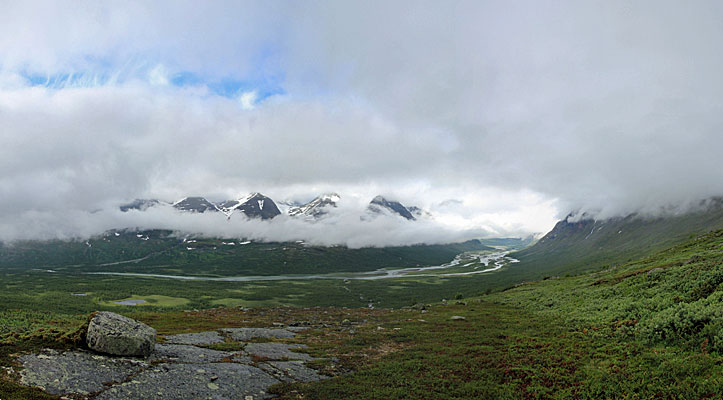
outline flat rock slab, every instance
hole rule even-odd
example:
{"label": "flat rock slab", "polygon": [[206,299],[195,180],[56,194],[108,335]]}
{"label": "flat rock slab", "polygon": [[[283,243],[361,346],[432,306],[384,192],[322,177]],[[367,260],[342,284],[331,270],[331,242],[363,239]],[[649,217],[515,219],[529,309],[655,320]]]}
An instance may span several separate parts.
{"label": "flat rock slab", "polygon": [[209,332],[190,333],[167,336],[165,342],[166,343],[174,344],[197,345],[209,345],[224,342],[224,337],[220,335],[218,331],[207,331]]}
{"label": "flat rock slab", "polygon": [[248,395],[255,399],[264,399],[272,397],[265,392],[269,386],[281,382],[260,369],[249,365],[230,363],[216,363],[214,364],[161,364],[149,369],[134,377],[132,381],[117,385],[100,394],[94,399],[105,400],[147,399],[165,400],[188,399],[211,399],[215,400],[236,399],[246,399]]}
{"label": "flat rock slab", "polygon": [[286,329],[251,328],[227,328],[220,331],[229,335],[229,337],[235,341],[248,341],[255,338],[282,338],[280,339],[293,338],[296,334]]}
{"label": "flat rock slab", "polygon": [[296,382],[294,381],[309,382],[316,381],[327,378],[327,376],[321,375],[315,370],[305,366],[303,362],[299,361],[269,361],[271,362],[259,364],[259,368],[263,370],[283,382]]}
{"label": "flat rock slab", "polygon": [[114,358],[78,351],[61,353],[53,350],[43,350],[40,354],[22,355],[19,359],[25,368],[21,373],[21,382],[26,385],[41,388],[49,393],[58,395],[67,394],[79,394],[83,395],[106,389],[104,383],[121,382],[149,366],[144,362],[130,359]]}
{"label": "flat rock slab", "polygon": [[247,353],[243,352],[238,352],[230,359],[234,362],[247,364],[251,364],[254,362],[251,358]]}
{"label": "flat rock slab", "polygon": [[304,326],[290,326],[285,328],[283,329],[285,329],[292,332],[300,332],[305,331],[311,329],[310,327]]}
{"label": "flat rock slab", "polygon": [[166,344],[156,344],[154,352],[149,359],[149,361],[163,361],[181,363],[201,363],[220,362],[235,355],[235,352],[228,352],[209,349],[188,345]]}
{"label": "flat rock slab", "polygon": [[[284,328],[239,328],[168,336],[166,342],[155,344],[149,357],[143,360],[95,354],[84,350],[64,352],[44,350],[38,354],[24,355],[18,358],[25,368],[21,373],[22,384],[38,387],[52,394],[106,400],[133,399],[210,399],[214,400],[233,399],[262,399],[272,397],[265,392],[269,386],[282,382],[309,382],[327,378],[302,363],[313,359],[310,355],[293,351],[307,346],[300,344],[292,344],[272,342],[246,344],[242,351],[219,351],[199,346],[221,343],[229,339],[244,342],[256,338],[281,339],[293,338],[296,333]],[[109,319],[117,319],[114,314]]]}
{"label": "flat rock slab", "polygon": [[294,344],[274,343],[270,342],[268,343],[248,343],[244,349],[245,352],[251,355],[270,360],[301,360],[308,361],[313,359],[310,355],[303,353],[298,353],[291,350],[294,349],[306,348],[307,346],[300,344]]}

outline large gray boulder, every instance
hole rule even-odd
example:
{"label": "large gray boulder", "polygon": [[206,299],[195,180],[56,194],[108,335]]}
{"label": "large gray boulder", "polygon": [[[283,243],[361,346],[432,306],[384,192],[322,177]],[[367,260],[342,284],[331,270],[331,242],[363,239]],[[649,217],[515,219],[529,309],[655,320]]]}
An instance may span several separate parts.
{"label": "large gray boulder", "polygon": [[156,336],[156,330],[142,323],[115,313],[109,312],[99,312],[94,315],[89,324],[87,334],[86,342],[89,348],[95,351],[112,355],[127,356],[136,356],[147,357],[154,351]]}

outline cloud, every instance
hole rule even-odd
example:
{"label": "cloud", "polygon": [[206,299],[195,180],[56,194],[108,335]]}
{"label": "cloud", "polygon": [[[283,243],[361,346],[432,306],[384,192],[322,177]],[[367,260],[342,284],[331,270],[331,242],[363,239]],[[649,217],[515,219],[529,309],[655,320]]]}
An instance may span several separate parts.
{"label": "cloud", "polygon": [[159,85],[164,86],[170,83],[168,76],[168,72],[162,64],[159,64],[151,70],[148,75],[148,79],[150,84],[155,85]]}
{"label": "cloud", "polygon": [[240,95],[239,100],[243,109],[248,110],[252,109],[255,107],[258,97],[258,92],[255,90],[251,91],[244,92]]}
{"label": "cloud", "polygon": [[74,210],[66,213],[40,212],[27,212],[11,216],[9,223],[0,224],[0,241],[10,241],[30,239],[84,239],[112,229],[130,229],[134,230],[157,229],[168,229],[183,235],[188,233],[210,237],[249,239],[257,241],[295,241],[302,240],[313,245],[344,245],[352,248],[393,246],[426,243],[430,244],[456,242],[486,236],[493,233],[482,228],[470,229],[447,229],[432,221],[419,221],[412,223],[400,218],[382,217],[360,220],[360,213],[337,212],[316,223],[307,222],[302,219],[282,215],[270,220],[248,219],[238,214],[229,219],[222,213],[209,213],[199,214],[179,212],[169,207],[154,207],[143,212],[137,211],[121,212],[117,210],[108,210],[91,213]]}
{"label": "cloud", "polygon": [[[32,215],[37,226],[55,226],[57,213],[113,209],[119,202],[139,197],[159,197],[170,201],[189,194],[223,198],[260,190],[278,200],[291,197],[308,199],[323,191],[336,191],[346,198],[368,199],[381,192],[445,215],[449,230],[500,227],[508,232],[537,231],[551,227],[553,219],[576,209],[603,217],[682,204],[723,193],[723,171],[720,167],[723,78],[723,58],[718,50],[723,28],[718,22],[721,5],[703,1],[683,7],[676,2],[520,2],[399,2],[348,3],[344,2],[211,2],[201,7],[191,2],[126,2],[122,8],[94,2],[64,4],[23,2],[9,5],[0,16],[0,188],[0,224],[8,233],[21,215]],[[33,86],[27,76],[82,77],[83,85]],[[234,81],[234,98],[221,97],[210,82]],[[186,84],[153,86],[186,74],[196,77]],[[275,97],[264,93],[256,83],[281,87]],[[462,202],[448,209],[436,206],[449,198]]]}

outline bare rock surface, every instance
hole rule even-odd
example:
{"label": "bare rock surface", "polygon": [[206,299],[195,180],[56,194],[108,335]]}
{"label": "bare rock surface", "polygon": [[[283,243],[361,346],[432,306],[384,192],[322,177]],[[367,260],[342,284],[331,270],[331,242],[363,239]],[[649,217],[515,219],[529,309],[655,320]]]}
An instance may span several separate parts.
{"label": "bare rock surface", "polygon": [[89,348],[97,352],[121,356],[133,356],[148,357],[153,350],[156,338],[156,330],[142,323],[115,313],[109,312],[97,312],[89,323],[86,342]]}
{"label": "bare rock surface", "polygon": [[[135,399],[250,399],[262,399],[271,397],[266,392],[269,386],[282,382],[309,382],[327,378],[303,363],[314,359],[307,354],[293,351],[307,347],[305,345],[273,342],[249,343],[240,351],[221,351],[202,347],[230,340],[241,342],[256,338],[285,339],[294,337],[295,333],[283,328],[241,328],[168,336],[166,342],[155,344],[155,330],[130,319],[111,313],[98,313],[91,322],[96,333],[109,337],[127,335],[133,338],[150,335],[144,326],[152,330],[153,344],[147,345],[150,355],[140,352],[144,359],[124,358],[98,354],[83,350],[63,352],[48,350],[18,357],[24,368],[21,372],[21,383],[40,388],[52,394],[104,400]],[[97,340],[92,343],[108,354],[108,347],[116,349],[140,348],[135,339],[109,345],[109,339]]]}
{"label": "bare rock surface", "polygon": [[173,335],[165,337],[165,343],[191,345],[209,345],[224,342],[224,337],[220,335],[218,331],[208,331],[206,332],[192,333]]}
{"label": "bare rock surface", "polygon": [[255,338],[280,338],[285,339],[294,337],[295,333],[287,329],[250,328],[228,328],[220,330],[232,339],[236,341],[248,341]]}
{"label": "bare rock surface", "polygon": [[239,352],[234,355],[231,359],[234,363],[235,362],[247,364],[251,364],[254,362],[253,361],[249,355],[245,352]]}
{"label": "bare rock surface", "polygon": [[294,349],[306,348],[307,346],[300,344],[290,344],[269,342],[267,343],[250,343],[244,348],[245,352],[253,356],[256,356],[262,359],[275,360],[301,360],[308,361],[313,359],[311,356],[305,353],[300,353],[292,351]]}
{"label": "bare rock surface", "polygon": [[271,361],[259,364],[259,368],[260,368],[281,381],[286,382],[292,382],[296,381],[307,382],[317,381],[323,379],[323,376],[313,369],[305,366],[303,362],[299,361]]}
{"label": "bare rock surface", "polygon": [[292,332],[300,332],[305,331],[311,329],[310,327],[306,326],[289,326],[285,328],[283,329],[285,329]]}
{"label": "bare rock surface", "polygon": [[101,400],[152,399],[160,400],[193,399],[243,399],[250,395],[254,399],[262,399],[272,397],[264,392],[269,386],[281,382],[258,368],[248,365],[233,363],[211,363],[207,364],[161,364],[149,369],[134,377],[131,381],[112,387],[95,398]]}
{"label": "bare rock surface", "polygon": [[148,367],[147,363],[138,360],[119,358],[112,358],[82,351],[65,352],[61,353],[53,350],[45,350],[38,354],[25,355],[18,358],[25,368],[21,373],[21,381],[24,385],[39,387],[52,394],[63,394],[74,393],[83,395],[100,391],[106,389],[105,383],[120,382]]}
{"label": "bare rock surface", "polygon": [[233,356],[237,353],[231,352],[220,351],[188,345],[164,344],[156,344],[154,352],[149,359],[149,361],[164,361],[178,363],[198,363],[221,362],[225,359]]}

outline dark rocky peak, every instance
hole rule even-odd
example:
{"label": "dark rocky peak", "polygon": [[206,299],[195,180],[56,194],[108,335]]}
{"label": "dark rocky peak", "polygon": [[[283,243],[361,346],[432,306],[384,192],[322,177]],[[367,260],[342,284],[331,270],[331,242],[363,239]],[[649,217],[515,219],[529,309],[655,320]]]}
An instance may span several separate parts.
{"label": "dark rocky peak", "polygon": [[119,207],[122,212],[126,212],[131,210],[135,210],[144,211],[151,207],[156,206],[160,204],[160,200],[150,199],[136,199],[130,203],[122,205]]}
{"label": "dark rocky peak", "polygon": [[229,216],[235,211],[243,212],[247,217],[252,218],[270,219],[275,217],[281,213],[274,201],[270,198],[260,193],[252,193],[245,197],[237,200],[226,201],[220,205],[222,210]]}
{"label": "dark rocky peak", "polygon": [[432,214],[429,212],[419,207],[415,206],[409,206],[411,207],[407,207],[408,211],[416,218],[431,218]]}
{"label": "dark rocky peak", "polygon": [[209,211],[210,212],[214,212],[219,211],[218,207],[214,204],[202,197],[187,197],[173,204],[173,207],[177,209],[182,211],[202,213]]}
{"label": "dark rocky peak", "polygon": [[388,200],[382,196],[376,196],[370,203],[368,207],[369,210],[375,213],[381,213],[385,211],[385,210],[397,215],[399,215],[408,220],[417,220],[410,212],[407,208],[400,203],[396,201],[392,201]]}

